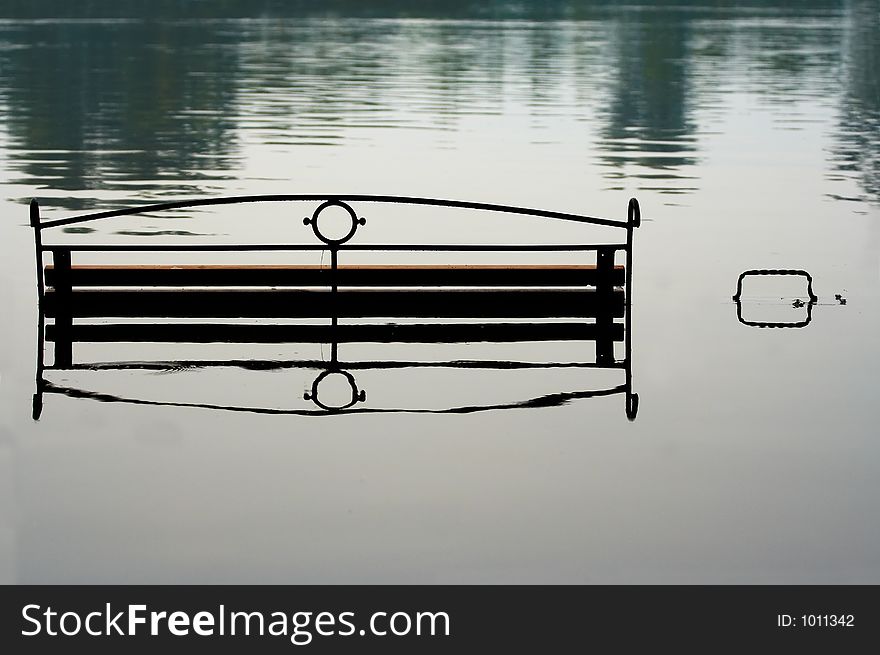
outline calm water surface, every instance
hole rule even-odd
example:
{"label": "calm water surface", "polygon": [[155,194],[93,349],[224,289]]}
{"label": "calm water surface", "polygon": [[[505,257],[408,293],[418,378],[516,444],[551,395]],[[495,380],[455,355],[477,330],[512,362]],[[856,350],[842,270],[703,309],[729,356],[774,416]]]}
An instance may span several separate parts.
{"label": "calm water surface", "polygon": [[[20,582],[379,582],[880,583],[880,449],[876,376],[880,363],[880,3],[802,3],[797,9],[599,7],[550,20],[290,16],[216,20],[0,20],[0,276],[0,580]],[[260,193],[381,193],[475,200],[623,218],[629,196],[639,197],[645,220],[635,237],[632,366],[641,404],[637,421],[626,421],[621,396],[575,400],[557,407],[454,415],[394,414],[305,417],[104,402],[51,395],[39,422],[30,420],[37,328],[32,233],[27,225],[27,201],[39,197],[46,218],[179,198]],[[55,380],[97,392],[163,401],[298,407],[313,371],[182,370],[70,372]],[[415,369],[373,372],[359,380],[379,405],[423,407],[506,402],[542,393],[610,384],[600,371],[556,369],[529,376]],[[302,239],[301,215],[281,206],[257,217],[251,209],[203,210],[96,223],[60,236],[79,241],[221,242]],[[739,272],[756,267],[809,270],[819,299],[805,328],[769,330],[741,325],[731,299]],[[806,295],[799,279],[748,279],[743,313],[757,320],[799,321],[805,313],[791,302]],[[460,240],[506,234],[519,243],[557,238],[535,223],[471,223],[456,217],[450,227]],[[154,357],[148,345],[95,352],[83,346],[82,358],[127,360]],[[476,347],[419,353],[392,346],[382,356],[470,357]],[[327,359],[327,348],[240,355]],[[548,355],[528,345],[487,356],[521,360]],[[158,357],[208,359],[216,352],[179,347]],[[375,357],[369,347],[352,345],[340,353],[352,359]],[[564,345],[545,344],[551,357],[573,356]]]}

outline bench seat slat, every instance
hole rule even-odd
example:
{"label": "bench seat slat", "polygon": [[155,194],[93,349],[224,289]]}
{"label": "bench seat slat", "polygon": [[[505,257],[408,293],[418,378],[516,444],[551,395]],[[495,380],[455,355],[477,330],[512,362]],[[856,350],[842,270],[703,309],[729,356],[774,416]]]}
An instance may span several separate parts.
{"label": "bench seat slat", "polygon": [[[599,278],[595,265],[466,265],[436,266],[344,265],[337,269],[335,281],[338,286],[348,287],[475,286],[523,287],[543,286],[595,286]],[[206,265],[166,266],[142,265],[138,266],[72,266],[68,272],[70,287],[130,287],[249,286],[263,287],[284,286],[297,287],[328,286],[334,283],[333,270],[319,266],[281,266],[263,265],[241,266]],[[611,272],[611,283],[619,287],[625,283],[624,266],[615,266]],[[58,283],[58,271],[52,266],[46,266],[45,273],[46,286],[53,287]]]}
{"label": "bench seat slat", "polygon": [[[117,342],[160,343],[353,343],[433,343],[575,341],[594,341],[603,337],[613,341],[623,341],[625,326],[616,322],[603,327],[593,323],[532,323],[442,324],[331,325],[235,324],[148,323],[125,323],[121,324],[73,325],[69,330],[69,338],[74,342],[108,343]],[[55,325],[48,325],[47,339],[54,342],[59,335]]]}
{"label": "bench seat slat", "polygon": [[67,316],[73,318],[123,317],[170,318],[314,318],[335,316],[342,318],[388,317],[439,318],[548,318],[622,317],[624,313],[624,291],[616,290],[600,293],[594,290],[577,289],[503,290],[341,290],[335,293],[328,290],[75,290],[60,297],[54,290],[45,294],[45,313],[47,317]]}

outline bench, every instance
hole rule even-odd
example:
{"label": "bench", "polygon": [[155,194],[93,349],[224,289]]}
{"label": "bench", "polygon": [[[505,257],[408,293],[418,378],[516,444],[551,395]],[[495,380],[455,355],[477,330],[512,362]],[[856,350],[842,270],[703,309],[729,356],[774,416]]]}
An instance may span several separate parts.
{"label": "bench", "polygon": [[[42,412],[42,393],[61,390],[45,378],[47,370],[76,370],[74,347],[78,343],[324,343],[331,346],[331,357],[323,372],[351,375],[352,401],[333,406],[325,405],[319,397],[319,379],[306,397],[318,407],[314,414],[356,410],[365,401],[350,373],[344,371],[337,352],[339,343],[472,343],[473,342],[591,341],[595,343],[595,367],[623,368],[626,382],[609,391],[626,394],[626,416],[635,419],[638,397],[631,389],[629,304],[631,296],[632,232],[641,222],[638,201],[630,199],[626,221],[481,203],[390,196],[247,196],[166,203],[42,221],[38,201],[31,201],[30,220],[35,236],[40,323],[34,418]],[[312,203],[315,208],[302,222],[311,229],[317,242],[299,244],[85,244],[44,243],[44,235],[51,229],[123,216],[221,204],[291,202]],[[625,230],[626,239],[606,244],[361,244],[352,241],[366,222],[354,209],[356,203],[419,205],[540,217]],[[352,253],[575,253],[593,259],[590,263],[523,264],[360,264],[339,261]],[[228,259],[230,253],[272,254],[279,262],[270,264],[155,264],[74,263],[79,256],[159,251],[166,254],[221,254]],[[321,229],[322,213],[332,208],[346,212],[352,225],[346,234],[331,236]],[[290,252],[322,251],[330,254],[328,265],[288,264]],[[613,343],[626,342],[624,360],[615,360]],[[51,366],[45,362],[45,343],[55,344]],[[624,262],[616,263],[616,253],[623,253]],[[301,319],[322,319],[323,323],[303,322]]]}

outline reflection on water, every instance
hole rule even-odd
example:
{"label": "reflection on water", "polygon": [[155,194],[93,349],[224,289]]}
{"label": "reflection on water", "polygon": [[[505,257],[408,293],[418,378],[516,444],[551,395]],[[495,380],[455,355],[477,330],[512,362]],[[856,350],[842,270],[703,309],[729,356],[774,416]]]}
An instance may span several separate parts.
{"label": "reflection on water", "polygon": [[[307,146],[344,146],[375,137],[375,131],[430,131],[429,143],[442,147],[450,132],[471,131],[471,126],[529,122],[536,145],[562,147],[604,167],[610,190],[621,188],[616,180],[640,179],[642,189],[681,195],[699,190],[704,140],[717,129],[712,116],[739,93],[756,92],[779,106],[781,126],[796,129],[814,120],[812,108],[837,97],[840,125],[828,167],[832,179],[857,178],[869,200],[878,198],[878,2],[870,0],[844,5],[833,2],[804,2],[797,12],[761,8],[712,10],[699,6],[624,8],[598,3],[584,13],[575,3],[550,3],[544,12],[578,19],[563,21],[435,21],[404,19],[294,18],[290,10],[270,5],[266,11],[287,17],[252,20],[191,21],[182,16],[160,21],[11,21],[0,24],[0,109],[14,183],[24,189],[49,189],[53,205],[73,210],[96,205],[96,198],[121,204],[168,195],[220,193],[238,185],[246,160],[267,151]],[[502,2],[495,9],[518,12]],[[477,9],[465,2],[465,17]]]}
{"label": "reflection on water", "polygon": [[615,57],[617,75],[607,81],[610,87],[601,139],[598,143],[604,161],[613,167],[623,169],[621,176],[633,169],[670,193],[693,190],[692,186],[675,184],[670,181],[687,174],[687,169],[697,163],[695,136],[696,127],[689,98],[690,52],[694,21],[676,10],[650,11],[650,21],[640,12],[627,14],[608,25]]}
{"label": "reflection on water", "polygon": [[880,38],[880,2],[855,3],[848,18],[848,37],[844,57],[846,72],[838,140],[834,155],[834,169],[843,175],[854,174],[859,176],[862,187],[869,198],[875,201],[880,197]]}
{"label": "reflection on water", "polygon": [[[38,263],[37,285],[40,290],[34,419],[41,418],[46,393],[109,402],[305,416],[343,413],[467,414],[502,409],[556,408],[574,400],[623,394],[627,419],[635,420],[639,396],[633,392],[631,343],[632,252],[634,230],[641,225],[638,201],[630,199],[627,221],[619,221],[571,215],[542,216],[524,208],[464,205],[470,213],[526,214],[539,230],[540,222],[567,220],[579,226],[600,225],[607,230],[626,229],[625,241],[552,246],[470,242],[457,246],[426,243],[421,233],[416,239],[384,245],[355,243],[356,255],[368,251],[420,254],[433,251],[458,256],[491,253],[593,256],[595,264],[544,265],[339,265],[339,260],[352,256],[352,244],[366,222],[360,215],[367,203],[362,197],[357,210],[345,200],[321,198],[305,221],[320,244],[288,244],[279,249],[245,245],[222,249],[224,255],[251,256],[267,249],[288,260],[292,252],[328,248],[331,265],[164,265],[165,266],[74,264],[83,255],[110,252],[136,256],[150,246],[116,245],[115,248],[58,243],[52,229],[109,218],[100,214],[43,223],[34,200],[30,208]],[[248,403],[201,402],[186,399],[188,382],[171,394],[171,401],[126,395],[124,391],[98,392],[68,383],[56,383],[46,377],[78,371],[191,373],[195,369],[266,371],[285,374],[281,407],[268,404],[278,387],[278,375],[259,380],[194,385],[200,391],[228,390],[230,386],[257,389],[256,399]],[[516,344],[510,359],[436,358],[382,361],[382,349],[370,353],[373,361],[339,359],[340,344],[403,344],[488,347]],[[243,347],[244,351],[270,344],[288,351],[317,343],[330,349],[329,361],[226,357],[195,361],[196,343]],[[424,393],[415,406],[370,404],[354,372],[379,372],[378,383],[411,391],[421,386]],[[73,355],[82,344],[129,344],[131,351],[122,361],[81,361]],[[614,385],[592,389],[560,389],[566,373],[619,371]],[[291,374],[315,376],[302,398],[308,407],[290,406]],[[172,344],[181,361],[140,360],[146,345]],[[211,253],[212,245],[159,246],[167,256]],[[450,203],[428,199],[380,198],[379,203],[441,207]],[[521,372],[544,374],[533,377],[542,394],[517,398],[523,388]],[[114,213],[118,215],[161,212],[161,206]],[[160,380],[161,394],[167,398],[174,381]],[[394,381],[394,372],[413,372],[412,380]],[[44,343],[52,343],[53,363],[47,364]],[[550,344],[553,360],[535,353]],[[594,345],[595,358],[584,362],[584,350]],[[448,400],[466,389],[465,400]],[[341,212],[343,224],[329,222]],[[615,345],[622,346],[622,355],[615,357]]]}
{"label": "reflection on water", "polygon": [[[9,24],[1,27],[5,46],[2,63],[4,115],[20,177],[13,182],[60,191],[125,190],[133,197],[170,188],[174,194],[210,189],[211,180],[222,179],[233,162],[235,117],[230,113],[235,93],[236,50],[234,37],[227,31],[205,29],[197,25],[177,25],[169,28],[158,23],[135,24],[42,22]],[[76,196],[59,200],[64,207],[81,208],[89,201]]]}

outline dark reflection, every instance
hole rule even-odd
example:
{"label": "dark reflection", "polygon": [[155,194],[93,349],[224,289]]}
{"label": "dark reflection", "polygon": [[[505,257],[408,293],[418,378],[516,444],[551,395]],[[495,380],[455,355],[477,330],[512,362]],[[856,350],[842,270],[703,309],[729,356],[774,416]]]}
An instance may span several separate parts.
{"label": "dark reflection", "polygon": [[[236,89],[237,54],[234,33],[205,24],[180,24],[171,26],[156,22],[39,22],[18,22],[2,27],[1,36],[15,46],[0,51],[0,82],[8,108],[3,114],[18,177],[15,183],[58,190],[89,191],[125,190],[140,198],[161,194],[167,189],[177,195],[188,185],[196,190],[210,180],[222,179],[235,162],[235,118],[233,108]],[[56,198],[53,204],[79,210],[94,203],[86,197]]]}
{"label": "dark reflection", "polygon": [[208,3],[197,0],[91,0],[87,3],[73,3],[66,0],[3,0],[0,16],[30,18],[50,16],[64,18],[93,18],[97,16],[108,18],[187,18],[319,17],[323,18],[345,16],[364,18],[500,18],[559,19],[589,16],[596,13],[596,8],[616,4],[611,0],[602,0],[586,3],[575,0],[544,0],[540,2],[524,2],[520,0],[421,0],[415,3],[408,0],[381,0],[373,3],[360,0],[324,0],[320,3],[309,0],[218,0]]}
{"label": "dark reflection", "polygon": [[864,191],[875,201],[880,200],[880,0],[858,0],[851,5],[850,22],[850,35],[846,56],[846,71],[838,140],[834,162],[836,170],[846,173],[854,172],[858,175]]}
{"label": "dark reflection", "polygon": [[[757,0],[746,3],[680,3],[656,6],[597,1],[509,2],[279,2],[9,2],[0,2],[0,18],[56,17],[48,21],[14,20],[0,24],[0,118],[6,127],[13,182],[29,188],[19,195],[30,196],[34,187],[79,193],[57,194],[46,202],[73,210],[92,206],[109,190],[148,200],[171,194],[229,193],[239,181],[246,143],[285,147],[350,145],[361,129],[436,130],[438,144],[473,114],[514,120],[524,110],[531,118],[529,139],[542,144],[543,128],[562,118],[588,123],[598,137],[582,154],[584,164],[598,159],[615,189],[618,179],[638,179],[643,189],[672,194],[693,193],[699,186],[700,138],[721,97],[755,93],[780,108],[779,128],[794,129],[811,117],[798,115],[797,102],[837,97],[843,79],[839,131],[831,165],[843,176],[857,177],[872,201],[880,198],[880,95],[877,90],[879,0],[804,0],[793,5]],[[550,134],[547,142],[558,144],[564,135]]]}
{"label": "dark reflection", "polygon": [[[602,159],[613,167],[622,169],[630,165],[669,173],[668,177],[675,177],[674,172],[697,163],[693,134],[695,127],[688,98],[690,70],[691,15],[684,14],[677,8],[659,8],[646,16],[640,12],[623,13],[619,19],[608,23],[613,35],[616,75],[612,78],[605,124],[602,130]],[[628,174],[640,177],[641,170],[626,170]],[[661,180],[668,176],[660,174],[652,177]]]}
{"label": "dark reflection", "polygon": [[[358,0],[325,0],[319,3],[308,0],[218,0],[208,3],[197,0],[90,0],[86,3],[72,3],[67,0],[4,0],[0,6],[0,17],[37,18],[49,16],[60,18],[134,18],[171,19],[281,17],[330,17],[349,16],[363,18],[429,18],[438,19],[456,17],[472,19],[485,18],[521,18],[539,20],[588,19],[622,8],[643,10],[652,8],[650,4],[634,2],[623,3],[612,0],[544,0],[540,2],[525,2],[521,0],[424,0],[414,3],[409,0],[384,0],[373,2]],[[842,0],[800,0],[784,3],[774,0],[681,0],[674,5],[704,18],[714,17],[725,10],[736,11],[746,8],[759,10],[768,8],[793,14],[816,8],[839,7]]]}
{"label": "dark reflection", "polygon": [[[633,233],[641,222],[638,201],[631,199],[626,222],[519,208],[416,198],[350,196],[326,199],[303,221],[317,240],[310,244],[277,246],[143,245],[70,245],[47,243],[42,239],[51,229],[124,215],[163,210],[161,205],[42,222],[37,201],[31,203],[39,288],[39,337],[34,418],[40,417],[46,392],[99,400],[294,415],[385,412],[464,413],[488,410],[558,406],[575,399],[622,394],[628,419],[635,420],[639,398],[632,390],[630,301]],[[349,202],[353,200],[444,207],[518,214],[625,230],[626,241],[588,245],[425,244],[421,243],[358,245],[352,242],[366,222]],[[431,408],[371,406],[353,371],[422,368],[497,371],[574,368],[621,370],[624,382],[596,390],[562,390],[521,400]],[[51,382],[45,375],[54,371],[148,370],[168,372],[233,366],[251,370],[319,370],[303,398],[312,408],[282,409],[180,401],[164,402],[89,391]],[[328,344],[330,361],[233,359],[79,363],[74,356],[74,345],[79,344]],[[584,342],[595,346],[595,360],[525,362],[512,360],[387,361],[341,361],[339,344],[514,344],[559,343],[576,353]],[[330,255],[330,266],[290,265],[78,265],[73,261],[83,253],[176,252],[283,252],[326,249]],[[361,252],[464,252],[575,253],[595,256],[595,264],[537,265],[344,265],[339,258]],[[321,229],[321,215],[328,209],[344,210],[350,219],[349,231],[330,237]],[[222,203],[314,200],[312,196],[211,199],[174,204],[167,209]],[[330,400],[325,389],[334,384],[343,388],[342,395]],[[46,365],[46,342],[54,344],[53,364]],[[623,344],[623,358],[615,356],[615,344]],[[381,319],[419,323],[375,322]]]}
{"label": "dark reflection", "polygon": [[[741,324],[751,327],[766,328],[802,328],[808,326],[812,319],[812,308],[819,301],[813,290],[812,277],[807,271],[796,269],[754,269],[742,272],[738,278],[736,290],[733,299],[736,304],[737,318]],[[807,301],[803,301],[798,298],[793,303],[794,308],[805,308],[806,318],[801,321],[762,321],[744,318],[742,304],[744,280],[754,276],[790,276],[803,277],[806,281],[806,291]],[[838,301],[843,300],[841,304],[845,304],[845,300],[839,295],[835,296]]]}

